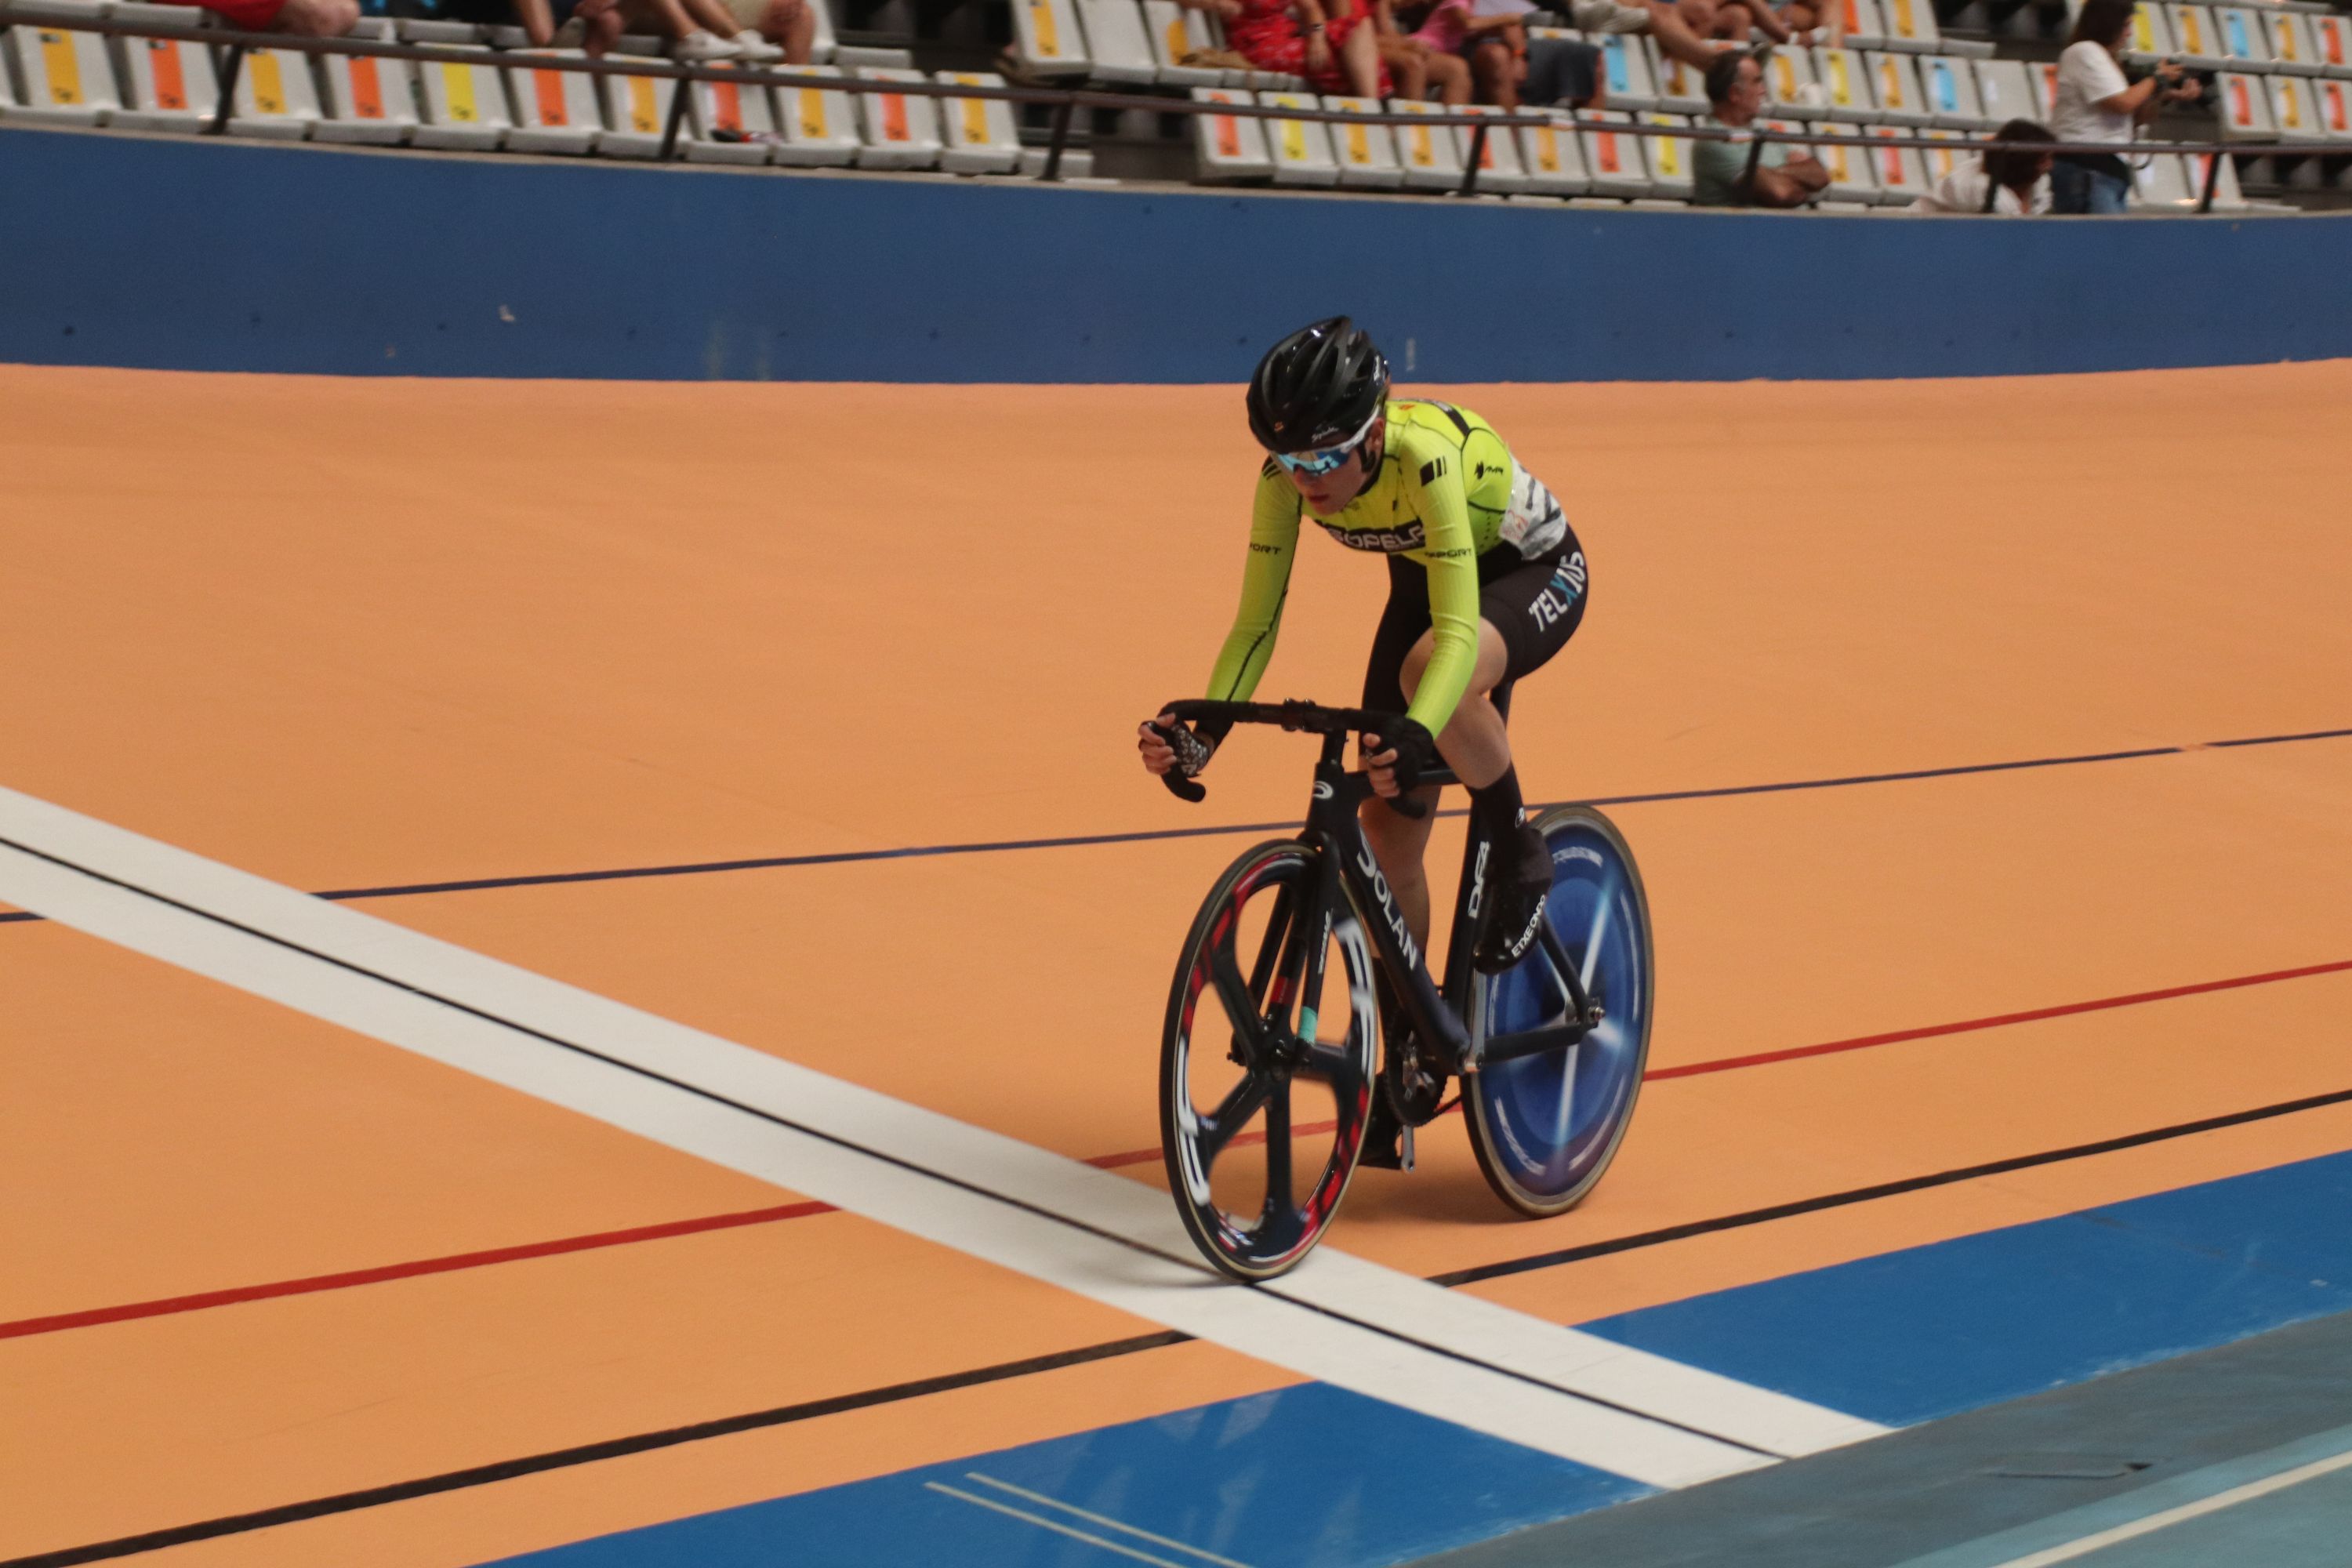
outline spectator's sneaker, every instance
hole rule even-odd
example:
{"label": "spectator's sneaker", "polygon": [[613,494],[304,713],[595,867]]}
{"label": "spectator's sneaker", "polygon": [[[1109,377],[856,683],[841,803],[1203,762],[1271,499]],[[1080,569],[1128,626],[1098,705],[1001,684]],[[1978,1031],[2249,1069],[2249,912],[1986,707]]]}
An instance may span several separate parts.
{"label": "spectator's sneaker", "polygon": [[1553,878],[1550,853],[1541,835],[1531,826],[1522,824],[1506,842],[1493,898],[1474,953],[1474,964],[1482,973],[1498,973],[1517,963],[1533,945]]}
{"label": "spectator's sneaker", "polygon": [[754,30],[745,29],[737,33],[732,39],[740,58],[748,63],[763,63],[782,59],[785,52],[782,47],[763,38]]}
{"label": "spectator's sneaker", "polygon": [[568,19],[556,29],[550,41],[549,47],[559,49],[576,49],[583,47],[586,37],[586,20],[575,15]]}
{"label": "spectator's sneaker", "polygon": [[670,51],[672,58],[684,63],[707,63],[735,58],[740,53],[739,47],[732,41],[721,38],[706,30],[697,29],[676,42]]}

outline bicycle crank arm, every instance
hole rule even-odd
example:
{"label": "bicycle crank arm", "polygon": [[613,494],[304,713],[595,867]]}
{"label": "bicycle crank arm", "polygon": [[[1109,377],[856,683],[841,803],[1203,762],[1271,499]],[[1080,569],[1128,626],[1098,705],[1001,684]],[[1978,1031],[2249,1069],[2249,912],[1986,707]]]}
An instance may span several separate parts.
{"label": "bicycle crank arm", "polygon": [[1534,1030],[1506,1034],[1489,1038],[1478,1054],[1479,1068],[1574,1047],[1581,1043],[1590,1032],[1584,1024],[1568,1024]]}

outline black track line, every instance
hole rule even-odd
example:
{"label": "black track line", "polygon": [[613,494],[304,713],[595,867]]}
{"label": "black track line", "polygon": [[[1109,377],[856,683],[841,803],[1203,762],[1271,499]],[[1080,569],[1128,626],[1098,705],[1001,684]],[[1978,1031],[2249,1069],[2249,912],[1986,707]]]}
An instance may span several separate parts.
{"label": "black track line", "polygon": [[[1169,1252],[1131,1237],[732,1098],[333,956],[0,835],[0,845],[115,888],[371,981],[706,1100],[1143,1255],[1214,1278],[1198,1256]],[[1613,1411],[1717,1443],[1771,1458],[1786,1457],[1746,1442],[1590,1394],[1568,1389],[1538,1375],[1459,1351],[1287,1292],[1277,1281],[1253,1281],[1245,1287],[1290,1306],[1453,1362],[1508,1377],[1565,1398]]]}
{"label": "black track line", "polygon": [[[1280,821],[1036,838],[971,842],[428,882],[322,890],[312,896],[341,901],[499,889],[1040,849],[1090,847],[1295,830],[1296,819]],[[1629,795],[1570,803],[1603,806],[1676,802],[1838,788],[2183,754],[2200,750],[2247,748],[2352,737],[2352,727],[2091,753],[1784,782]],[[39,921],[30,912],[0,912],[0,923]],[[1440,811],[1442,817],[1466,815],[1464,807]]]}
{"label": "black track line", "polygon": [[[940,1393],[1184,1343],[1193,1336],[1170,1331],[818,1401],[600,1442],[65,1550],[0,1561],[0,1568],[63,1568],[458,1489],[681,1444]],[[1432,1282],[1451,1287],[1559,1266],[2037,1166],[2049,1165],[2350,1102],[2349,1089],[2058,1149],[1877,1184],[1429,1277]]]}

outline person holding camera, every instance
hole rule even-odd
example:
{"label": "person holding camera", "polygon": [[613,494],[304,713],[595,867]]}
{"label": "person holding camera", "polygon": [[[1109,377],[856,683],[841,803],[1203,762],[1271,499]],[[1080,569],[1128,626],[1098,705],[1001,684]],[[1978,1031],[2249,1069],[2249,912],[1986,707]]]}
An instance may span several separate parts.
{"label": "person holding camera", "polygon": [[[2152,121],[2167,102],[2191,101],[2202,94],[2200,83],[2184,79],[2182,66],[2168,58],[2152,75],[2135,84],[2127,79],[2117,58],[2135,16],[2133,0],[2085,0],[2059,63],[2053,123],[2060,142],[2123,142],[2133,140],[2137,126]],[[2121,156],[2112,153],[2060,153],[2051,174],[2053,210],[2060,214],[2122,215],[2132,187],[2132,174]]]}

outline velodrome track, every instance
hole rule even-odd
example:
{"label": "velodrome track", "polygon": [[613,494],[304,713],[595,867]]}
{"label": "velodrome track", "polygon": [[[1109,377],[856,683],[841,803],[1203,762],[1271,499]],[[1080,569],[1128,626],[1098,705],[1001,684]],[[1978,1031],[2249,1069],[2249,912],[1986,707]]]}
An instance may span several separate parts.
{"label": "velodrome track", "polygon": [[[1133,722],[1202,677],[1237,586],[1253,458],[1234,390],[352,381],[0,367],[0,841],[53,831],[43,801],[1013,1140],[1157,1184],[1154,1081],[1158,1024],[1177,941],[1215,869],[1301,806],[1304,742],[1244,735],[1184,808],[1135,769]],[[1830,1411],[1897,1426],[2340,1306],[2252,1289],[2226,1258],[2187,1289],[2216,1311],[2135,1339],[2129,1269],[2074,1284],[2124,1294],[2076,1355],[1915,1389],[1979,1339],[2038,1342],[2032,1255],[1991,1249],[1948,1290],[2012,1306],[1893,1337],[1864,1265],[2352,1152],[2352,624],[2342,615],[2352,363],[2027,380],[1434,388],[1486,414],[1565,500],[1592,563],[1592,610],[1566,656],[1517,699],[1515,741],[1531,797],[1608,800],[1643,860],[1662,959],[1652,1083],[1620,1163],[1588,1206],[1542,1226],[1507,1219],[1444,1122],[1412,1175],[1360,1178],[1331,1245],[1551,1324],[1587,1324]],[[1172,1320],[568,1110],[270,999],[92,933],[62,895],[57,919],[1,922],[0,1257],[1,1563],[98,1545],[155,1564],[464,1564],[1087,1433],[1299,1384],[1299,1363],[1202,1338],[1139,1346]],[[1383,578],[1374,563],[1310,542],[1265,693],[1353,700]],[[792,1416],[538,1466],[515,1461],[768,1411]],[[1308,1559],[1249,1533],[1202,1544],[1254,1565]],[[1426,1551],[1541,1514],[1443,1519]],[[2303,1187],[2227,1187],[2291,1226]],[[1550,1479],[1565,1513],[1627,1494]],[[23,859],[0,865],[0,897],[40,903]],[[844,1562],[889,1561],[829,1513]],[[983,1532],[939,1560],[1017,1560]],[[1742,1288],[1806,1279],[1801,1312]],[[134,883],[163,862],[130,849],[105,868]]]}

